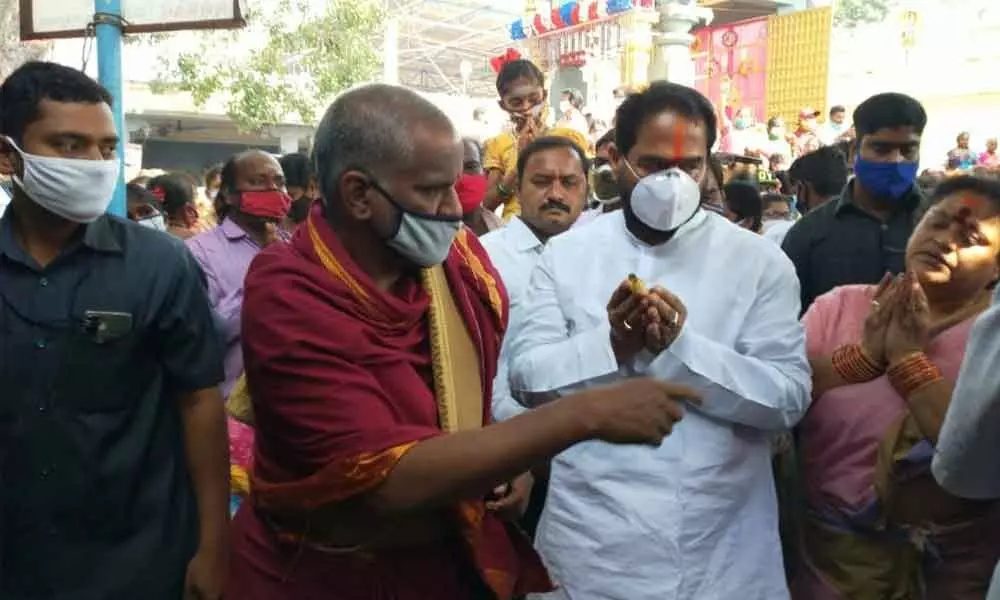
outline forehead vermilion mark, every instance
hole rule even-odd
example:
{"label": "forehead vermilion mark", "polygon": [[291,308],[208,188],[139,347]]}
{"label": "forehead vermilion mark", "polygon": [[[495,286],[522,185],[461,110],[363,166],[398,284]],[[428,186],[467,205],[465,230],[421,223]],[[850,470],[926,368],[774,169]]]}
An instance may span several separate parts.
{"label": "forehead vermilion mark", "polygon": [[983,204],[983,199],[979,197],[966,195],[961,197],[960,201],[963,207],[971,209],[975,209],[979,207]]}
{"label": "forehead vermilion mark", "polygon": [[673,124],[673,155],[675,159],[677,159],[683,156],[686,130],[686,123],[680,120],[679,120]]}

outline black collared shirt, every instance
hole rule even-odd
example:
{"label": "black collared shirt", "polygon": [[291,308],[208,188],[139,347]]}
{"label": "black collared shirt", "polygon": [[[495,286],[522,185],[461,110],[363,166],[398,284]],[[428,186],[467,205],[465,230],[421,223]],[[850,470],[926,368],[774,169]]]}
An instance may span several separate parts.
{"label": "black collared shirt", "polygon": [[10,211],[0,222],[0,597],[4,600],[50,599],[55,600],[179,600],[186,566],[197,544],[197,513],[185,459],[178,393],[212,387],[222,382],[222,354],[197,264],[179,239],[107,215],[82,229],[76,241],[43,269],[15,242]]}
{"label": "black collared shirt", "polygon": [[905,248],[924,204],[923,199],[915,185],[900,201],[900,209],[884,221],[858,207],[853,201],[853,181],[849,181],[841,196],[824,204],[806,215],[789,230],[782,243],[782,248],[794,263],[800,282],[803,312],[821,295],[840,285],[878,283],[887,271],[894,274],[905,271]]}

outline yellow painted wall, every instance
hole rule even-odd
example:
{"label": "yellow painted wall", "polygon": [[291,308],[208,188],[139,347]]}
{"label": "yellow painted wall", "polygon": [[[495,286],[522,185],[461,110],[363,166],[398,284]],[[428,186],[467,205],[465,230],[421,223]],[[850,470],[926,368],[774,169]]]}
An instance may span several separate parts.
{"label": "yellow painted wall", "polygon": [[796,121],[800,109],[807,106],[826,112],[829,73],[830,45],[832,26],[832,7],[822,7],[779,16],[770,16],[768,24],[767,96],[767,116],[775,115],[782,116],[790,125]]}

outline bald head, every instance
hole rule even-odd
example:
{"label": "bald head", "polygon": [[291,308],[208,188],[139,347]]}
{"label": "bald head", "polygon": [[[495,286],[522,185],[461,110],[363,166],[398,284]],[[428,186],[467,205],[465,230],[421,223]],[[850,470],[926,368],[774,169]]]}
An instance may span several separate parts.
{"label": "bald head", "polygon": [[270,180],[281,176],[280,187],[284,187],[281,165],[277,159],[267,152],[255,149],[251,149],[232,155],[223,166],[220,175],[220,189],[226,193],[235,193],[242,189],[240,180],[257,173],[263,173],[268,175]]}
{"label": "bald head", "polygon": [[285,180],[281,166],[277,159],[269,153],[258,150],[247,150],[231,156],[221,168],[219,193],[214,200],[214,205],[217,215],[220,219],[230,214],[230,209],[238,205],[241,193],[250,191],[285,190]]}
{"label": "bald head", "polygon": [[384,84],[371,84],[353,89],[339,96],[327,110],[316,131],[314,141],[313,158],[323,197],[328,200],[339,198],[338,183],[345,172],[352,170],[364,171],[376,177],[388,177],[393,169],[405,169],[414,159],[415,139],[422,129],[437,132],[447,131],[454,135],[454,128],[449,118],[437,107],[414,92],[402,87]]}

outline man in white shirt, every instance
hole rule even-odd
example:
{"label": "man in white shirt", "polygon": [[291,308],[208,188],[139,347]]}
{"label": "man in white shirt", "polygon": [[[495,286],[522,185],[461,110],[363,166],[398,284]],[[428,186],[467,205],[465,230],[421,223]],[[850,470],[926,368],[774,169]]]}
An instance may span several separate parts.
{"label": "man in white shirt", "polygon": [[762,236],[776,245],[780,247],[787,233],[796,222],[793,220],[765,220],[762,226]]}
{"label": "man in white shirt", "polygon": [[493,390],[493,413],[496,420],[504,420],[523,411],[524,407],[511,398],[508,382],[508,342],[518,325],[519,307],[523,302],[529,279],[545,244],[551,237],[565,232],[577,220],[585,206],[589,191],[588,174],[590,166],[584,150],[567,137],[542,137],[533,141],[519,153],[517,167],[518,196],[521,202],[521,215],[512,219],[507,225],[480,238],[481,242],[502,279],[507,290],[511,306],[507,335],[501,349],[500,360]]}
{"label": "man in white shirt", "polygon": [[[978,319],[969,337],[960,373],[939,435],[932,467],[936,479],[943,488],[959,497],[982,500],[994,500],[1000,497],[1000,469],[994,452],[1000,449],[1000,380],[994,371],[1000,362],[1000,294],[995,294],[992,306]],[[1000,600],[1000,566],[997,566],[987,600]]]}
{"label": "man in white shirt", "polygon": [[785,235],[794,224],[793,206],[794,202],[792,197],[774,193],[764,193],[762,197],[763,210],[762,215],[763,219],[761,232],[762,236],[780,247]]}
{"label": "man in white shirt", "polygon": [[[589,190],[587,175],[590,166],[584,150],[566,137],[542,137],[531,142],[519,153],[517,165],[517,190],[521,205],[521,215],[512,219],[507,225],[480,238],[507,289],[510,305],[507,333],[501,348],[492,394],[492,410],[495,421],[503,421],[523,412],[525,408],[511,397],[508,379],[510,355],[509,342],[521,320],[521,307],[530,277],[545,244],[551,237],[566,232],[579,217],[585,205]],[[534,471],[535,481],[529,504],[520,522],[523,529],[531,535],[535,532],[547,492],[548,469],[539,464]]]}
{"label": "man in white shirt", "polygon": [[778,533],[778,516],[770,459],[772,434],[794,426],[808,407],[811,383],[799,313],[798,283],[792,264],[774,244],[700,208],[699,185],[708,167],[708,153],[716,138],[716,117],[708,100],[691,88],[660,81],[627,98],[619,110],[612,162],[622,189],[623,209],[550,240],[532,276],[518,327],[510,344],[512,389],[521,402],[533,405],[574,389],[644,375],[692,386],[704,394],[704,406],[692,409],[659,448],[620,448],[589,442],[562,453],[553,461],[548,501],[535,540],[560,588],[544,600],[779,600],[788,598]]}
{"label": "man in white shirt", "polygon": [[841,105],[835,105],[829,109],[827,121],[819,129],[819,136],[821,143],[825,146],[831,146],[845,140],[849,140],[854,137],[850,123],[847,122],[846,108]]}
{"label": "man in white shirt", "polygon": [[0,181],[0,217],[2,217],[7,207],[10,202],[10,196],[5,186],[6,182]]}

